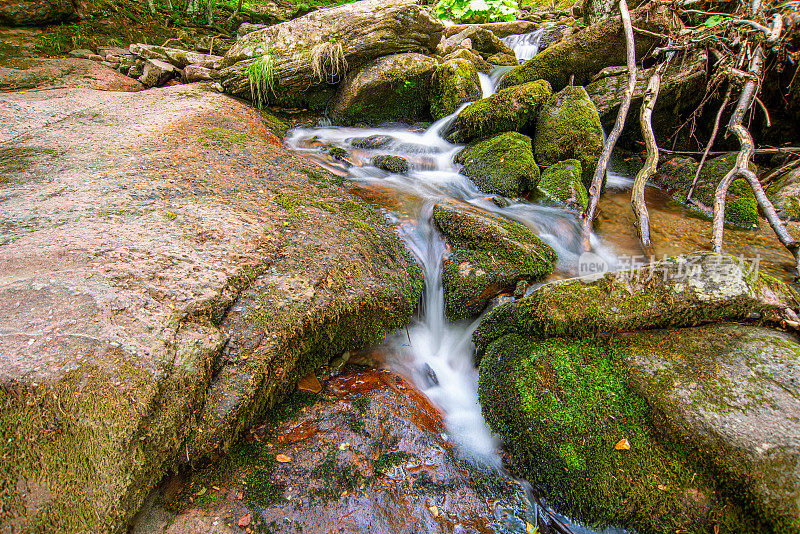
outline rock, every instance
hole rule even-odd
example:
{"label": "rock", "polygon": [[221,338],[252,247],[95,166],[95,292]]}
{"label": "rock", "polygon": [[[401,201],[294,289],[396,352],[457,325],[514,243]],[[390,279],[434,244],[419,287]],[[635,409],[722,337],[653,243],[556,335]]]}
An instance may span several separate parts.
{"label": "rock", "polygon": [[79,87],[103,91],[123,91],[128,92],[139,91],[144,88],[142,84],[104,65],[87,59],[67,58],[48,59],[43,58],[18,60],[14,62],[15,68],[7,68],[0,66],[0,91],[14,91],[24,89],[52,87],[56,86],[71,88]]}
{"label": "rock", "polygon": [[347,349],[368,346],[409,321],[423,284],[418,267],[380,212],[345,191],[336,178],[306,159],[288,151],[266,127],[260,111],[195,83],[132,94],[76,89],[0,94],[3,113],[1,174],[6,180],[0,206],[0,394],[0,468],[4,507],[1,530],[68,532],[115,532],[125,530],[136,510],[165,473],[224,451],[296,386],[296,381]]}
{"label": "rock", "polygon": [[144,71],[144,60],[136,60],[134,64],[128,69],[127,75],[132,78],[137,78],[137,79],[141,76]]}
{"label": "rock", "polygon": [[552,94],[549,84],[544,81],[537,81],[499,91],[488,98],[482,99],[468,106],[460,112],[447,130],[445,137],[453,143],[464,143],[476,139],[500,133],[511,131],[528,132],[533,129],[538,114],[543,105]]}
{"label": "rock", "polygon": [[785,217],[794,220],[800,219],[800,169],[796,168],[777,179],[775,183],[770,186],[767,191],[769,197],[776,209],[780,210]]}
{"label": "rock", "polygon": [[581,10],[583,17],[584,23],[586,27],[619,14],[619,6],[612,0],[583,0]]}
{"label": "rock", "polygon": [[436,61],[432,58],[417,53],[408,53],[383,57],[369,63],[358,70],[351,73],[341,84],[334,100],[331,115],[334,123],[349,125],[362,122],[369,124],[390,121],[414,122],[426,118],[429,112],[429,95],[431,78],[437,66]]}
{"label": "rock", "polygon": [[202,36],[197,39],[194,44],[194,50],[207,54],[225,55],[235,44],[235,40],[224,39],[214,36]]}
{"label": "rock", "polygon": [[[554,44],[538,55],[510,71],[502,80],[499,88],[504,88],[541,79],[547,80],[555,90],[560,90],[569,83],[570,76],[574,74],[574,83],[579,86],[588,83],[592,75],[609,66],[625,64],[625,40],[620,16],[616,16],[602,21],[567,37]],[[637,9],[631,12],[633,26],[660,33],[670,33],[670,19],[665,8],[656,6]],[[643,34],[638,34],[636,40],[636,56],[642,57],[657,44],[658,40]]]}
{"label": "rock", "polygon": [[[691,158],[673,157],[661,164],[652,178],[652,182],[670,191],[678,202],[685,203],[686,199],[697,169],[698,164]],[[726,222],[742,228],[752,229],[758,226],[758,208],[754,193],[746,180],[741,178],[734,181],[729,189],[725,213]],[[713,211],[714,197],[719,182],[736,164],[736,154],[730,154],[706,161],[698,179],[692,197]],[[756,166],[751,162],[750,169],[755,172]],[[702,211],[700,213],[710,217],[710,212]]]}
{"label": "rock", "polygon": [[[230,454],[204,472],[193,473],[175,497],[166,534],[192,534],[200,532],[243,532],[235,526],[242,515],[252,514],[251,526],[272,524],[277,532],[301,530],[310,534],[325,534],[344,519],[352,532],[367,532],[382,524],[395,534],[450,531],[437,523],[456,516],[467,525],[520,524],[514,513],[525,514],[524,496],[511,477],[476,462],[465,461],[443,436],[446,428],[441,414],[411,382],[391,372],[374,370],[345,374],[331,380],[323,395],[295,395],[254,431],[254,436],[236,445]],[[275,463],[276,454],[292,455],[292,464]],[[202,496],[195,495],[204,488],[209,488]],[[208,487],[215,484],[221,491]],[[495,505],[502,498],[503,506]]]}
{"label": "rock", "polygon": [[371,161],[374,166],[391,173],[398,174],[407,174],[409,169],[408,163],[406,159],[398,156],[388,155],[379,155],[374,157]]}
{"label": "rock", "polygon": [[511,54],[505,53],[499,53],[491,55],[487,58],[487,62],[493,65],[502,66],[514,66],[518,65],[518,61],[516,55],[512,53]]}
{"label": "rock", "polygon": [[[686,111],[694,110],[700,102],[706,85],[706,68],[708,56],[705,51],[699,50],[687,57],[671,62],[663,74],[658,97],[654,111],[653,123],[656,129],[666,131],[671,129],[661,125],[676,123]],[[586,90],[598,111],[602,122],[606,123],[614,121],[627,83],[627,68],[621,66],[616,73],[596,79],[586,86]],[[637,71],[637,80],[633,96],[631,116],[636,116],[646,88],[655,68]]]}
{"label": "rock", "polygon": [[69,52],[68,55],[72,57],[83,59],[89,59],[98,55],[88,49],[76,49]]}
{"label": "rock", "polygon": [[352,147],[366,149],[376,149],[384,147],[395,141],[393,137],[386,135],[376,135],[378,134],[366,137],[350,139],[349,141]]}
{"label": "rock", "polygon": [[[509,55],[514,57],[514,52],[493,33],[481,25],[464,25],[467,27],[458,33],[444,39],[439,47],[443,56],[453,51],[462,44],[465,40],[469,40],[469,48],[475,51],[488,61],[490,57],[499,54]],[[517,64],[515,58],[513,64]]]}
{"label": "rock", "polygon": [[298,381],[297,386],[298,391],[309,393],[317,394],[322,390],[322,386],[318,378],[312,373],[302,378]]}
{"label": "rock", "polygon": [[131,58],[134,56],[130,53],[129,48],[114,47],[104,46],[97,46],[98,55],[99,55],[108,60],[108,56],[115,56],[123,58]]}
{"label": "rock", "polygon": [[569,86],[551,96],[538,112],[534,140],[534,154],[541,165],[548,166],[567,159],[577,159],[581,163],[583,183],[588,190],[604,144],[603,131],[597,111],[583,87]]}
{"label": "rock", "polygon": [[506,22],[497,22],[478,24],[457,24],[445,27],[443,34],[444,37],[448,38],[473,27],[478,27],[489,31],[496,36],[501,39],[509,35],[529,33],[537,29],[540,24],[525,20],[514,20]]}
{"label": "rock", "polygon": [[530,137],[516,132],[507,132],[472,142],[456,155],[455,161],[463,165],[458,172],[470,178],[481,191],[487,194],[498,194],[508,197],[517,197],[535,188],[539,181],[540,172],[533,155]]}
{"label": "rock", "polygon": [[444,56],[443,58],[445,62],[457,59],[464,59],[473,63],[478,71],[486,74],[490,73],[493,67],[477,54],[470,50],[462,48],[459,48]]}
{"label": "rock", "polygon": [[583,213],[587,209],[588,201],[588,195],[585,187],[582,182],[582,174],[580,161],[572,158],[549,166],[542,172],[537,187],[538,191],[553,201],[579,213]]}
{"label": "rock", "polygon": [[[327,87],[328,83],[342,81],[346,74],[379,57],[408,52],[433,51],[440,38],[443,25],[424,7],[411,0],[401,0],[389,3],[379,0],[367,0],[319,10],[299,18],[247,34],[227,53],[222,63],[222,84],[226,92],[247,97],[251,96],[249,72],[268,57],[272,75],[268,82],[275,92],[275,104],[287,106],[305,105],[308,101],[307,90]],[[326,102],[316,102],[323,108]]]}
{"label": "rock", "polygon": [[147,88],[162,86],[176,74],[176,70],[174,66],[169,63],[156,59],[147,59],[144,64],[143,73],[138,79]]}
{"label": "rock", "polygon": [[512,470],[527,481],[561,512],[597,525],[615,524],[645,532],[797,532],[798,523],[798,396],[800,345],[790,336],[755,327],[724,324],[705,327],[637,332],[606,340],[589,341],[575,338],[536,339],[512,333],[491,342],[480,364],[479,397],[487,423],[499,434],[513,458]]}
{"label": "rock", "polygon": [[252,32],[264,29],[269,26],[265,24],[253,24],[245,22],[240,24],[237,30],[236,36],[238,40],[239,39]]}
{"label": "rock", "polygon": [[473,63],[465,59],[452,59],[438,65],[432,77],[430,97],[430,110],[434,119],[439,119],[455,112],[462,104],[479,100],[482,96],[482,90],[477,69]]}
{"label": "rock", "polygon": [[199,81],[208,81],[220,78],[219,77],[219,71],[196,65],[187,65],[182,72],[182,76],[185,82],[189,83]]}
{"label": "rock", "polygon": [[472,337],[478,347],[485,347],[492,341],[508,333],[516,333],[538,337],[568,336],[585,337],[643,329],[691,326],[708,322],[742,320],[753,314],[775,314],[787,308],[796,308],[800,298],[790,286],[762,273],[754,274],[731,255],[709,253],[692,253],[660,261],[638,269],[608,273],[595,280],[581,278],[549,283],[511,305],[503,305],[493,310],[485,317]]}
{"label": "rock", "polygon": [[69,0],[5,0],[0,6],[0,25],[15,26],[38,26],[63,22],[75,18],[76,12],[74,4]]}
{"label": "rock", "polygon": [[218,69],[223,56],[212,55],[172,48],[138,43],[130,44],[130,52],[134,55],[146,59],[157,59],[171,64],[179,69],[183,69],[186,65],[194,65],[209,68]]}
{"label": "rock", "polygon": [[492,298],[502,292],[513,292],[519,280],[533,281],[542,279],[551,272],[557,259],[556,253],[523,224],[495,216],[472,207],[449,202],[434,205],[433,220],[453,250],[443,263],[443,282],[445,298],[445,314],[453,321],[477,316]]}

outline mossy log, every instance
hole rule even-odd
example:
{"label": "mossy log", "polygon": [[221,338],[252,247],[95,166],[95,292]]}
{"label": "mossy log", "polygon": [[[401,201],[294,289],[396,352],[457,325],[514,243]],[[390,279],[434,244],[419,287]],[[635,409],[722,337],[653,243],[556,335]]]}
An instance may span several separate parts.
{"label": "mossy log", "polygon": [[342,80],[347,72],[367,62],[382,56],[407,52],[428,52],[433,50],[440,39],[443,28],[442,23],[431,14],[429,9],[410,0],[388,3],[378,0],[365,0],[360,2],[315,11],[302,17],[247,34],[241,38],[222,60],[221,82],[226,92],[247,97],[251,95],[251,77],[247,72],[259,67],[265,67],[262,81],[268,101],[285,105],[303,104],[308,88],[322,88]]}

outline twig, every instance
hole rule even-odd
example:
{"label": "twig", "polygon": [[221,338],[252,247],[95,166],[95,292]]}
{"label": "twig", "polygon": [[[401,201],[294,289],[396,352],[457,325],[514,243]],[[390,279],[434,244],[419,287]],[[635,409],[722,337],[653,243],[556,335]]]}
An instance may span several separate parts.
{"label": "twig", "polygon": [[716,116],[712,133],[708,143],[705,149],[689,190],[687,196],[686,202],[688,203],[692,197],[696,184],[704,164],[717,136],[722,115],[730,99],[732,91],[732,87],[729,83],[723,102],[720,107]]}
{"label": "twig", "polygon": [[664,40],[668,40],[671,38],[667,35],[647,30],[641,28],[633,27],[634,32]]}
{"label": "twig", "polygon": [[796,159],[782,166],[772,170],[767,174],[762,177],[760,181],[763,187],[767,187],[774,179],[789,171],[794,169],[800,166],[800,159]]}
{"label": "twig", "polygon": [[635,44],[631,19],[626,0],[619,0],[619,7],[626,38],[626,50],[628,74],[628,83],[621,102],[615,124],[605,143],[595,171],[589,191],[589,208],[585,214],[582,223],[582,235],[584,250],[591,250],[590,239],[594,219],[596,212],[609,159],[614,147],[622,132],[630,106],[636,83],[637,75]]}
{"label": "twig", "polygon": [[759,104],[760,107],[764,113],[766,121],[766,126],[769,127],[771,126],[771,121],[769,113],[766,107],[762,101],[756,96],[754,96],[755,101]]}
{"label": "twig", "polygon": [[652,113],[659,94],[662,71],[669,61],[665,61],[654,70],[644,94],[643,101],[640,111],[640,122],[643,136],[646,142],[647,150],[647,159],[635,178],[632,190],[631,201],[632,208],[637,216],[635,223],[646,258],[652,256],[652,248],[649,225],[649,215],[644,197],[645,188],[647,181],[657,169],[659,157],[659,150],[652,126]]}

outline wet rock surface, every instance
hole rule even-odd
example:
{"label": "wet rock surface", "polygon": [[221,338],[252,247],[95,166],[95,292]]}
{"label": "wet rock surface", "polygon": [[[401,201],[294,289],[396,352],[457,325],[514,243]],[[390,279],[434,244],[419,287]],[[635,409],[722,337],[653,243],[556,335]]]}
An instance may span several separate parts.
{"label": "wet rock surface", "polygon": [[432,77],[431,83],[430,108],[433,119],[439,119],[455,112],[462,104],[479,100],[482,96],[482,90],[476,66],[469,60],[461,58],[454,58],[438,65]]}
{"label": "wet rock surface", "polygon": [[587,209],[588,196],[582,180],[581,162],[575,159],[569,159],[557,163],[546,168],[542,172],[537,188],[546,198],[578,213],[583,213]]}
{"label": "wet rock surface", "polygon": [[479,140],[469,144],[455,156],[455,161],[463,165],[459,171],[463,175],[468,176],[482,192],[489,194],[498,194],[508,197],[518,197],[535,188],[539,181],[540,172],[533,155],[531,137],[515,132],[507,132]]}
{"label": "wet rock surface", "polygon": [[2,205],[0,360],[0,454],[2,526],[59,532],[122,530],[167,468],[224,449],[311,370],[346,348],[368,345],[409,320],[421,285],[420,273],[400,241],[374,209],[343,191],[340,180],[284,148],[256,111],[228,97],[191,85],[129,93],[71,89],[3,94]]}
{"label": "wet rock surface", "polygon": [[253,429],[242,443],[236,445],[228,456],[188,477],[167,483],[157,499],[168,511],[160,528],[150,532],[184,533],[203,531],[239,531],[239,526],[257,532],[268,529],[272,532],[362,532],[376,529],[389,532],[481,532],[525,529],[524,507],[520,487],[506,476],[490,468],[477,466],[461,459],[447,438],[440,413],[414,386],[400,376],[384,370],[351,371],[329,381],[321,395],[297,393],[271,415],[271,419]]}

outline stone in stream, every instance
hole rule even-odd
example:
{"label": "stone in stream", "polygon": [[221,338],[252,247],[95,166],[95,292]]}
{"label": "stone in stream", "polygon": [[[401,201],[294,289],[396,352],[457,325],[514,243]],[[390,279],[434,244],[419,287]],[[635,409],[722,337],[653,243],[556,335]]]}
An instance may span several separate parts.
{"label": "stone in stream", "polygon": [[478,53],[486,60],[492,63],[488,58],[501,54],[512,57],[514,62],[510,64],[516,64],[516,57],[513,51],[499,38],[491,31],[479,25],[466,25],[466,27],[458,33],[443,39],[437,48],[437,52],[443,56],[453,51],[460,46],[466,39],[471,45],[467,47]]}
{"label": "stone in stream", "polygon": [[253,107],[195,84],[131,93],[71,88],[0,94],[3,122],[0,167],[5,195],[0,200],[0,273],[0,466],[3,509],[0,530],[59,532],[125,532],[130,520],[165,473],[225,452],[305,375],[324,365],[336,354],[383,340],[385,333],[408,323],[424,283],[418,266],[379,211],[344,190],[341,180],[284,147]]}
{"label": "stone in stream", "polygon": [[[415,0],[400,0],[389,3],[382,0],[364,0],[357,2],[318,10],[299,18],[249,33],[238,40],[235,46],[228,51],[222,62],[222,85],[226,92],[250,98],[254,70],[267,68],[267,79],[261,81],[274,92],[273,99],[276,104],[287,106],[304,105],[330,82],[342,80],[348,73],[377,58],[400,53],[434,51],[444,25],[433,16],[427,8],[418,4]],[[314,104],[325,108],[326,100]]]}
{"label": "stone in stream", "polygon": [[539,28],[540,24],[525,20],[513,20],[511,21],[505,21],[476,24],[455,24],[444,28],[443,37],[448,38],[472,27],[477,27],[491,31],[496,36],[501,39],[510,35],[529,33]]}
{"label": "stone in stream", "polygon": [[392,155],[379,155],[374,157],[371,161],[374,166],[391,173],[398,174],[407,174],[409,169],[408,161],[404,158]]}
{"label": "stone in stream", "polygon": [[471,62],[479,72],[488,74],[492,71],[493,67],[479,56],[479,55],[470,50],[463,48],[459,48],[446,55],[443,58],[445,62],[457,59],[464,59]]}
{"label": "stone in stream", "polygon": [[773,184],[768,187],[767,192],[776,209],[786,218],[793,220],[800,220],[800,169],[796,168],[779,177]]}
{"label": "stone in stream", "polygon": [[583,184],[588,190],[604,144],[603,131],[597,110],[583,87],[569,86],[551,96],[538,113],[533,144],[535,157],[541,165],[548,166],[567,159],[577,159],[581,162]]}
{"label": "stone in stream", "polygon": [[470,143],[455,156],[455,162],[462,164],[459,172],[472,180],[480,191],[489,194],[498,194],[508,197],[518,197],[535,188],[539,181],[540,171],[533,155],[531,137],[515,132],[506,132],[501,134],[486,138]]}
{"label": "stone in stream", "polygon": [[[499,87],[504,88],[542,79],[547,80],[556,92],[569,84],[570,76],[574,76],[574,84],[581,85],[588,83],[593,75],[606,67],[625,64],[626,60],[626,47],[621,18],[615,16],[585,28],[561,40],[526,62],[508,72],[501,82]],[[632,22],[635,27],[659,33],[669,33],[671,17],[664,5],[646,6],[631,11]],[[660,40],[647,35],[640,34],[636,35],[636,56],[640,58],[645,56]]]}
{"label": "stone in stream", "polygon": [[432,77],[430,96],[430,110],[434,119],[440,119],[455,112],[462,104],[479,100],[482,96],[482,90],[477,68],[472,62],[466,59],[452,59],[438,65]]}
{"label": "stone in stream", "polygon": [[337,124],[350,125],[357,123],[373,124],[390,121],[415,122],[429,117],[429,95],[431,78],[437,67],[436,60],[418,53],[406,53],[382,57],[373,61],[354,71],[341,83],[334,99],[331,114],[332,121]]}
{"label": "stone in stream", "polygon": [[723,323],[699,327],[640,331],[594,340],[563,338],[538,339],[512,332],[490,343],[480,365],[479,396],[485,418],[502,439],[513,458],[512,472],[524,477],[558,509],[591,523],[623,525],[641,532],[695,532],[800,532],[800,345],[792,335],[754,326]]}
{"label": "stone in stream", "polygon": [[377,134],[372,136],[348,139],[348,141],[354,148],[371,149],[376,149],[384,147],[392,142],[394,138],[388,135],[381,135]]}
{"label": "stone in stream", "polygon": [[550,86],[547,82],[541,80],[499,91],[489,97],[477,101],[462,110],[445,132],[447,140],[454,143],[466,143],[470,141],[495,134],[512,131],[525,133],[533,130],[539,111],[552,94]]}
{"label": "stone in stream", "polygon": [[536,189],[549,199],[579,213],[583,213],[587,208],[587,191],[581,180],[581,162],[572,158],[549,166],[542,173]]}
{"label": "stone in stream", "polygon": [[188,65],[196,65],[201,67],[218,69],[223,56],[213,55],[160,46],[150,45],[139,43],[135,43],[130,45],[129,49],[131,54],[144,59],[158,59],[170,63],[180,70]]}
{"label": "stone in stream", "polygon": [[[166,484],[154,502],[170,502],[169,506],[142,515],[161,516],[164,534],[185,534],[201,532],[243,532],[236,526],[241,517],[250,517],[255,532],[268,528],[277,534],[347,532],[374,532],[447,534],[459,529],[466,534],[500,531],[507,522],[521,522],[511,514],[525,514],[525,499],[521,486],[505,473],[462,459],[447,438],[441,412],[409,381],[384,369],[346,373],[329,381],[321,395],[297,394],[278,407],[226,456],[204,470]],[[287,463],[276,462],[278,454],[290,459]]]}
{"label": "stone in stream", "polygon": [[523,224],[498,217],[472,207],[449,202],[434,205],[433,220],[437,227],[444,235],[453,252],[444,260],[442,277],[445,297],[445,314],[453,321],[477,316],[492,298],[503,292],[512,292],[521,280],[534,281],[542,279],[553,270],[557,256],[554,251]]}
{"label": "stone in stream", "polygon": [[[671,192],[678,202],[685,203],[690,188],[695,176],[698,165],[692,158],[676,156],[663,162],[651,179],[653,183]],[[749,229],[756,228],[759,222],[757,201],[749,184],[744,178],[738,178],[731,184],[726,201],[725,218],[726,222],[741,228]],[[707,160],[698,178],[692,197],[703,204],[708,210],[713,210],[715,192],[720,181],[735,165],[737,155],[735,153]],[[751,162],[748,167],[756,173],[757,167]],[[700,212],[709,217],[713,212],[704,210]]]}

